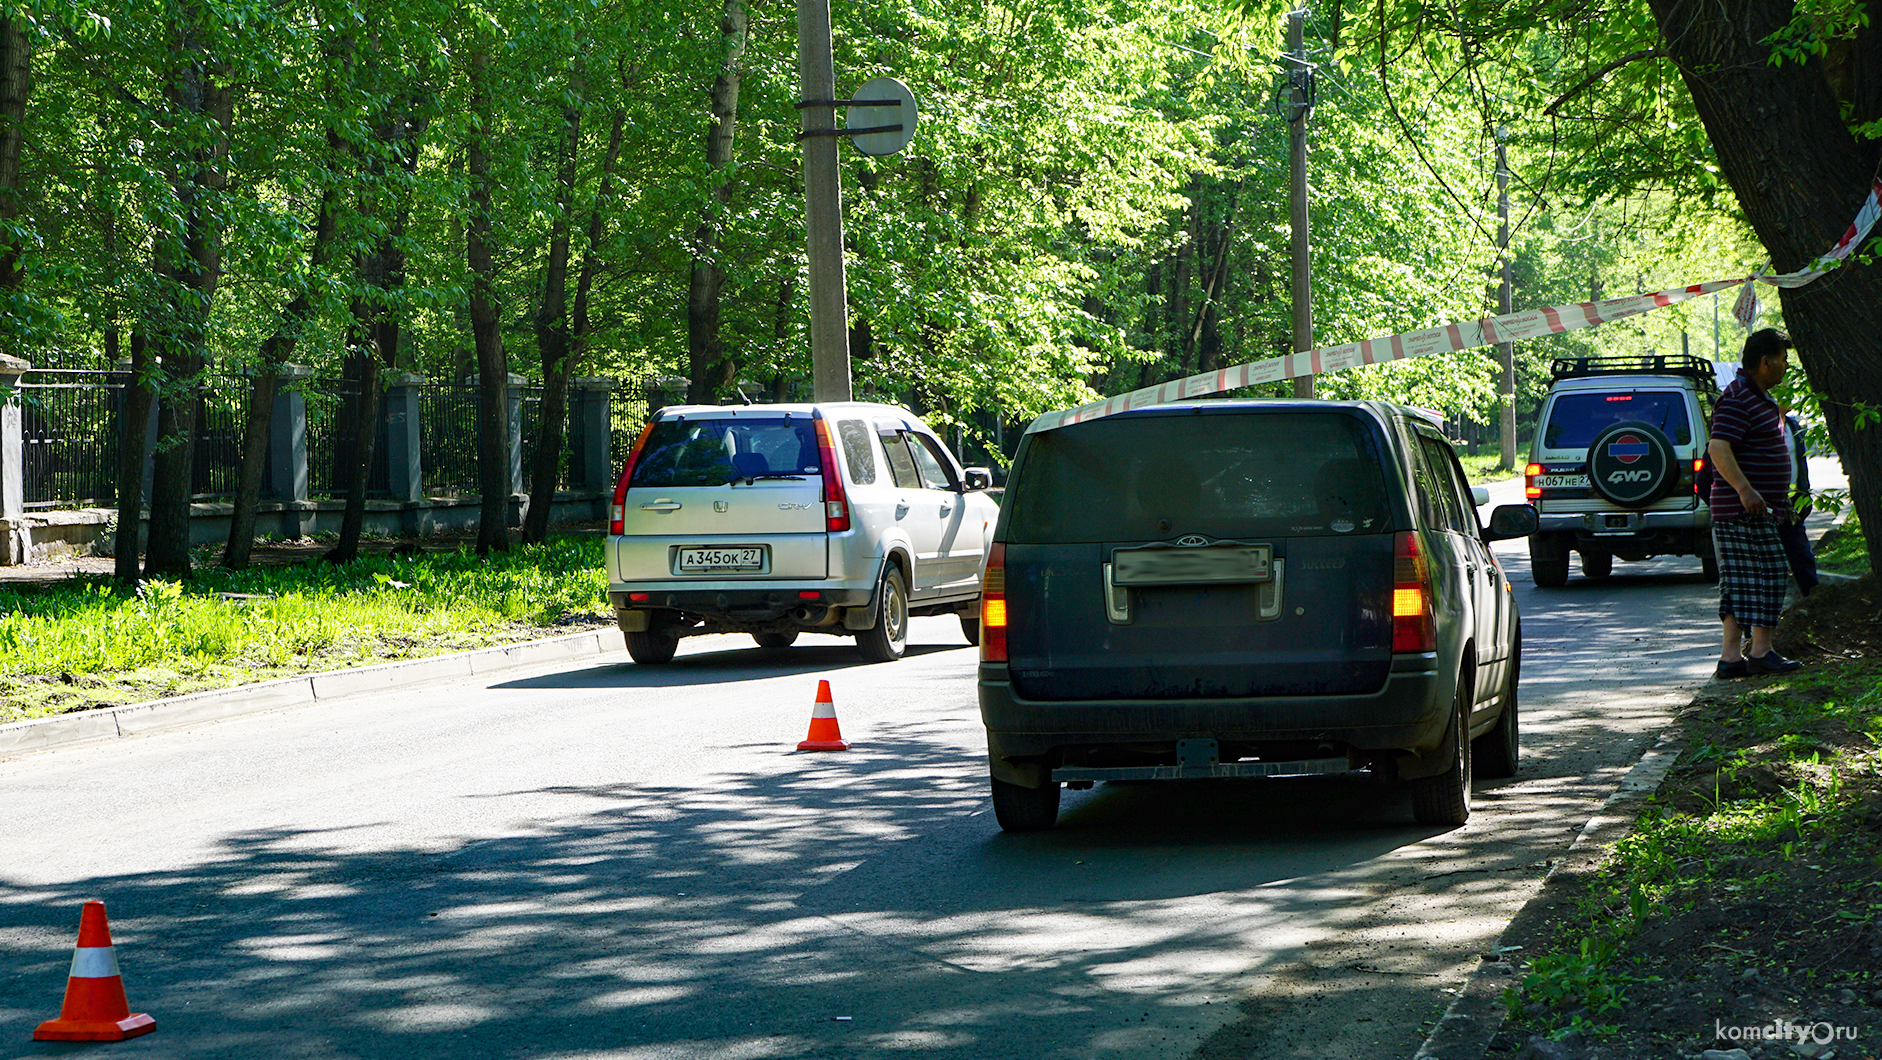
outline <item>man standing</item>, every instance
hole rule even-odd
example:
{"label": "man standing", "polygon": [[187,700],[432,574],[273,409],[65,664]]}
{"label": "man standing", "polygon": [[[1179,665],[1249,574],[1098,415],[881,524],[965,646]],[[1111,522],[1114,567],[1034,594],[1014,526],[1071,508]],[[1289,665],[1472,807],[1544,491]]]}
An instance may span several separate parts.
{"label": "man standing", "polygon": [[[1722,652],[1715,676],[1726,678],[1797,670],[1801,663],[1781,657],[1770,644],[1781,610],[1789,569],[1777,526],[1790,515],[1791,449],[1785,434],[1781,409],[1770,392],[1784,376],[1792,343],[1784,332],[1765,328],[1747,337],[1738,375],[1721,396],[1715,410],[1708,452],[1716,469],[1710,497],[1713,536],[1718,553]],[[1745,626],[1751,629],[1749,658],[1741,647]]]}

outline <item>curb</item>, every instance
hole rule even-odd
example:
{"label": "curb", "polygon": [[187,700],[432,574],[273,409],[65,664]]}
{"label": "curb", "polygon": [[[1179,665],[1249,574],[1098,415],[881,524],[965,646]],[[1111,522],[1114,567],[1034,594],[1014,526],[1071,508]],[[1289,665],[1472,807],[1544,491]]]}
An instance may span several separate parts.
{"label": "curb", "polygon": [[[1553,903],[1547,900],[1550,894],[1593,872],[1608,849],[1631,831],[1641,806],[1656,793],[1684,748],[1683,741],[1670,730],[1661,735],[1623,779],[1599,810],[1583,825],[1570,846],[1550,870],[1536,893],[1514,916],[1498,939],[1523,937]],[[1506,1016],[1502,992],[1516,982],[1515,971],[1497,949],[1480,957],[1480,963],[1411,1060],[1482,1060]]]}
{"label": "curb", "polygon": [[344,670],[321,672],[150,701],[0,725],[0,760],[49,749],[173,730],[212,721],[445,679],[465,677],[527,665],[590,657],[615,649],[603,644],[603,636],[612,630],[600,630]]}

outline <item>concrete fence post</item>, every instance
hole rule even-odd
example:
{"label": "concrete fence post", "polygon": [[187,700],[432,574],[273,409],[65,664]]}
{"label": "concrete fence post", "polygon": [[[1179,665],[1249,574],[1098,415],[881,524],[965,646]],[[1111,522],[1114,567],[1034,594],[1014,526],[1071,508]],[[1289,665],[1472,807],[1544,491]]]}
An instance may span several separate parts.
{"label": "concrete fence post", "polygon": [[291,502],[306,502],[310,496],[306,404],[301,382],[313,377],[314,369],[309,366],[287,364],[279,367],[277,388],[272,404],[267,468],[269,499]]}
{"label": "concrete fence post", "polygon": [[388,378],[384,398],[386,430],[386,453],[391,499],[401,503],[411,503],[424,499],[423,467],[421,456],[421,387],[425,381],[425,377],[411,373],[395,373]]}
{"label": "concrete fence post", "polygon": [[581,490],[592,492],[610,492],[613,485],[611,450],[611,406],[612,380],[601,377],[584,377],[572,380],[570,410],[570,446],[572,454],[571,484]]}
{"label": "concrete fence post", "polygon": [[24,520],[24,452],[22,406],[17,389],[20,378],[31,366],[27,361],[0,354],[0,565],[18,565],[29,559],[30,543]]}

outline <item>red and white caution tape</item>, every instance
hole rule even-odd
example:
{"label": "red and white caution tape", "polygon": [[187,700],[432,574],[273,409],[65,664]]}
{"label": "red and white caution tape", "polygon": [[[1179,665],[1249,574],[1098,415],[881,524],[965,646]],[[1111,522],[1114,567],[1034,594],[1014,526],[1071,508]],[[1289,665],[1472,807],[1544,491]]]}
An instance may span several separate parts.
{"label": "red and white caution tape", "polygon": [[1751,287],[1754,281],[1784,288],[1798,288],[1830,272],[1864,240],[1882,215],[1882,179],[1878,179],[1852,225],[1832,250],[1801,271],[1782,275],[1757,275],[1714,281],[1646,294],[1523,311],[1400,334],[1315,349],[1221,369],[1133,391],[1098,402],[1044,414],[1032,429],[1048,430],[1151,405],[1187,400],[1258,384],[1474,348],[1596,326],[1742,285],[1743,290],[1733,312],[1748,329],[1755,320],[1757,301]]}

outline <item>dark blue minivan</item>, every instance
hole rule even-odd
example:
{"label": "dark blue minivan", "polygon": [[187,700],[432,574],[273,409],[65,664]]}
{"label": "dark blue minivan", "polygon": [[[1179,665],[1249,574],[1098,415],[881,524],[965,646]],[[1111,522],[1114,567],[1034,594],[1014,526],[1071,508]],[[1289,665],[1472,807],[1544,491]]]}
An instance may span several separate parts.
{"label": "dark blue minivan", "polygon": [[1487,543],[1533,533],[1536,513],[1525,504],[1499,507],[1486,531],[1476,520],[1476,499],[1447,441],[1420,411],[1376,402],[1209,400],[1149,407],[1067,426],[1029,429],[1016,453],[983,584],[979,701],[988,736],[992,792],[998,822],[1010,832],[1050,828],[1057,818],[1061,784],[1085,788],[1098,781],[1274,776],[1370,770],[1410,784],[1418,822],[1459,825],[1469,816],[1471,771],[1506,777],[1516,770],[1521,628],[1510,586]]}

